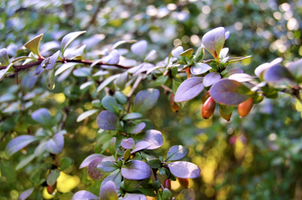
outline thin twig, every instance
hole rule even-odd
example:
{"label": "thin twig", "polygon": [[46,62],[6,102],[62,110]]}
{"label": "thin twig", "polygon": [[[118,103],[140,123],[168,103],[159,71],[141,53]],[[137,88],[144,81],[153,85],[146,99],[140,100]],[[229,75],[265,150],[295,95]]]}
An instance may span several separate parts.
{"label": "thin twig", "polygon": [[168,87],[164,85],[161,85],[161,86],[164,90],[170,92],[168,93],[173,93],[173,90]]}
{"label": "thin twig", "polygon": [[100,0],[100,1],[91,19],[88,23],[86,27],[83,29],[88,29],[96,20],[98,14],[100,10],[108,1],[109,0]]}

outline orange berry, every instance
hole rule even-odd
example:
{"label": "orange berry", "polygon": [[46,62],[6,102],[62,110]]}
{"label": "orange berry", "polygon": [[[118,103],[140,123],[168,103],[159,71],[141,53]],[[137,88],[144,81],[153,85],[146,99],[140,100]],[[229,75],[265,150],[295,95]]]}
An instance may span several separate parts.
{"label": "orange berry", "polygon": [[213,116],[215,110],[216,104],[215,100],[211,97],[209,97],[205,102],[202,107],[202,115],[204,119],[207,119]]}
{"label": "orange berry", "polygon": [[181,186],[185,188],[188,188],[189,184],[189,180],[186,178],[178,178],[178,180]]}
{"label": "orange berry", "polygon": [[254,101],[253,98],[251,98],[247,99],[247,100],[243,102],[238,105],[238,113],[241,118],[242,118],[248,115],[251,110],[253,106]]}

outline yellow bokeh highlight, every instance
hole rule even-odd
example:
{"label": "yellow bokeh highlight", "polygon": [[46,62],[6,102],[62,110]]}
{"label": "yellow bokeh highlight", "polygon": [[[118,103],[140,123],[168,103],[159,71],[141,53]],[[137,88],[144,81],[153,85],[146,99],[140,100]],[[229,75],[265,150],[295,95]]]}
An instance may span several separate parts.
{"label": "yellow bokeh highlight", "polygon": [[236,159],[239,159],[237,160],[241,159],[244,154],[244,145],[240,139],[237,139],[235,143],[235,152],[234,152]]}
{"label": "yellow bokeh highlight", "polygon": [[65,193],[69,192],[80,184],[80,178],[78,176],[74,176],[68,175],[63,172],[61,172],[59,178],[57,180],[57,190],[63,193]]}
{"label": "yellow bokeh highlight", "polygon": [[208,197],[212,197],[213,196],[215,192],[213,188],[207,188],[205,191],[206,196]]}
{"label": "yellow bokeh highlight", "polygon": [[64,94],[62,93],[56,93],[58,94],[54,94],[53,97],[58,103],[62,103],[65,102],[66,98]]}
{"label": "yellow bokeh highlight", "polygon": [[241,63],[245,66],[250,65],[250,64],[252,60],[251,58],[248,58],[241,61]]}
{"label": "yellow bokeh highlight", "polygon": [[178,180],[174,181],[171,181],[171,189],[174,190],[178,190],[181,186],[179,182],[178,181]]}
{"label": "yellow bokeh highlight", "polygon": [[123,94],[128,95],[129,94],[131,90],[131,86],[129,84],[122,92]]}

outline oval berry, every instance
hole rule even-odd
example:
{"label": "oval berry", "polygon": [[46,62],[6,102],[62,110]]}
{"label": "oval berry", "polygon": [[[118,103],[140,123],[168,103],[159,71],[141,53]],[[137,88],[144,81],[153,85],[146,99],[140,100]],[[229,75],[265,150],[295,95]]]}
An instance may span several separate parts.
{"label": "oval berry", "polygon": [[251,98],[247,99],[247,100],[243,102],[238,105],[238,113],[241,118],[242,118],[248,115],[251,110],[253,106],[254,101],[253,98]]}
{"label": "oval berry", "polygon": [[211,97],[209,97],[205,102],[202,107],[202,115],[204,119],[207,119],[213,116],[215,110],[216,104],[215,100]]}

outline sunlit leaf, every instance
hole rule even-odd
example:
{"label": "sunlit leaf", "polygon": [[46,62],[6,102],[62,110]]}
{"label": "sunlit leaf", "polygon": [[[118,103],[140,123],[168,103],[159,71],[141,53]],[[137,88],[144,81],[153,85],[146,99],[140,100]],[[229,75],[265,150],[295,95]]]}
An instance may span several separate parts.
{"label": "sunlit leaf", "polygon": [[296,81],[300,83],[302,80],[302,59],[300,59],[294,62],[290,63],[289,64],[287,68],[288,68],[288,69],[291,73],[296,79]]}
{"label": "sunlit leaf", "polygon": [[64,57],[64,53],[66,49],[70,44],[73,40],[74,41],[77,37],[86,32],[87,31],[76,31],[78,32],[73,32],[68,34],[64,36],[61,42],[61,51]]}
{"label": "sunlit leaf", "polygon": [[223,27],[220,27],[213,29],[205,34],[202,39],[202,43],[204,46],[215,59],[218,59],[220,54],[220,52],[224,45],[225,41],[225,30]]}
{"label": "sunlit leaf", "polygon": [[250,74],[241,73],[238,73],[234,74],[228,77],[228,79],[234,80],[240,82],[249,82],[254,81],[255,78],[249,75]]}
{"label": "sunlit leaf", "polygon": [[264,72],[264,79],[266,82],[278,84],[283,84],[288,85],[286,84],[293,85],[295,84],[295,79],[291,73],[290,73],[288,69],[280,65],[274,65]]}
{"label": "sunlit leaf", "polygon": [[134,40],[121,40],[123,41],[119,41],[115,43],[112,47],[112,49],[115,49],[119,46],[126,43],[133,43],[138,41]]}
{"label": "sunlit leaf", "polygon": [[86,67],[82,67],[84,68],[79,68],[74,70],[73,73],[74,76],[79,77],[87,77],[91,75],[91,69]]}
{"label": "sunlit leaf", "polygon": [[33,52],[34,54],[39,56],[40,55],[39,52],[39,45],[42,38],[43,37],[43,33],[39,35],[27,42],[24,46],[26,48]]}
{"label": "sunlit leaf", "polygon": [[118,74],[111,76],[107,78],[101,83],[97,89],[97,92],[99,92],[105,88],[103,87],[105,87],[109,84],[114,80],[119,77],[119,74]]}
{"label": "sunlit leaf", "polygon": [[172,53],[173,56],[177,58],[181,58],[180,54],[184,51],[182,46],[177,46],[179,47],[174,48],[171,53]]}
{"label": "sunlit leaf", "polygon": [[142,180],[150,177],[151,173],[151,169],[150,168],[145,162],[137,160],[132,160],[124,165],[121,170],[121,172],[123,176],[124,177],[131,180]]}
{"label": "sunlit leaf", "polygon": [[133,125],[131,125],[128,127],[127,127],[126,131],[127,129],[127,133],[136,134],[142,131],[146,126],[147,125],[143,122],[141,122],[141,123]]}
{"label": "sunlit leaf", "polygon": [[126,114],[123,118],[123,120],[137,119],[142,117],[142,114],[140,113],[128,113],[130,114]]}
{"label": "sunlit leaf", "polygon": [[82,90],[92,85],[94,85],[94,81],[90,81],[86,82],[80,85],[80,90]]}
{"label": "sunlit leaf", "polygon": [[120,59],[120,55],[117,50],[114,49],[112,52],[109,52],[111,53],[102,59],[104,62],[104,63],[111,64],[118,64]]}
{"label": "sunlit leaf", "polygon": [[253,57],[250,55],[248,56],[240,57],[236,57],[228,59],[228,63],[230,64],[233,63],[243,60]]}
{"label": "sunlit leaf", "polygon": [[85,112],[78,116],[77,121],[78,122],[79,122],[85,119],[90,116],[99,111],[98,109],[92,109],[94,110],[90,110]]}
{"label": "sunlit leaf", "polygon": [[10,61],[9,62],[9,57],[6,49],[4,48],[0,50],[0,63],[1,65],[5,65],[5,66],[9,65]]}
{"label": "sunlit leaf", "polygon": [[174,98],[175,102],[183,102],[188,101],[192,99],[198,95],[200,93],[201,93],[204,88],[203,82],[203,78],[201,77],[193,77],[188,79],[187,79],[183,82],[180,85],[177,90]]}
{"label": "sunlit leaf", "polygon": [[48,140],[45,147],[47,151],[51,152],[49,153],[57,154],[62,152],[64,145],[64,136],[60,133],[56,133],[53,137]]}
{"label": "sunlit leaf", "polygon": [[118,167],[114,162],[108,161],[103,161],[99,164],[98,164],[97,168],[102,171],[105,172],[111,172],[117,169],[118,169]]}
{"label": "sunlit leaf", "polygon": [[200,175],[200,170],[198,166],[192,163],[185,161],[178,161],[174,162],[168,163],[169,168],[172,174],[177,177],[182,178],[198,178]]}
{"label": "sunlit leaf", "polygon": [[79,168],[80,169],[88,166],[90,162],[97,158],[104,158],[104,156],[100,154],[92,154],[90,155],[86,158],[84,160],[81,164]]}
{"label": "sunlit leaf", "polygon": [[132,149],[135,144],[135,142],[132,138],[128,138],[121,141],[121,146],[125,149]]}
{"label": "sunlit leaf", "polygon": [[208,87],[214,84],[220,80],[221,78],[220,74],[216,72],[211,72],[205,76],[203,80],[203,85],[206,87]]}
{"label": "sunlit leaf", "polygon": [[152,108],[156,103],[160,93],[159,90],[151,88],[150,89],[144,90],[139,92],[135,97],[134,102],[134,106],[133,111],[136,112],[143,112],[148,110]]}
{"label": "sunlit leaf", "polygon": [[180,57],[181,56],[189,58],[191,57],[194,51],[192,48],[190,48],[180,53]]}
{"label": "sunlit leaf", "polygon": [[211,69],[213,69],[207,64],[201,63],[197,63],[191,67],[190,70],[191,74],[196,75],[198,75],[203,74]]}
{"label": "sunlit leaf", "polygon": [[57,76],[68,69],[72,67],[73,67],[79,63],[74,63],[70,62],[62,65],[56,70],[55,75],[56,76]]}
{"label": "sunlit leaf", "polygon": [[60,51],[58,51],[50,57],[45,59],[41,64],[43,69],[44,67],[46,70],[50,70],[54,68],[55,65],[57,60],[60,53]]}
{"label": "sunlit leaf", "polygon": [[131,152],[132,155],[134,153],[140,151],[144,149],[146,149],[152,145],[148,142],[144,141],[139,141],[141,142],[136,143],[132,151]]}
{"label": "sunlit leaf", "polygon": [[116,187],[113,181],[107,181],[106,183],[101,186],[100,191],[100,199],[105,200],[118,200],[118,196],[116,191]]}
{"label": "sunlit leaf", "polygon": [[23,135],[15,138],[8,143],[5,150],[6,154],[8,157],[12,155],[16,152],[20,150],[24,147],[33,142],[39,139],[34,136],[28,135]]}
{"label": "sunlit leaf", "polygon": [[186,156],[188,154],[189,150],[188,148],[180,145],[174,145],[176,146],[172,146],[169,150],[167,154],[166,161],[170,161],[179,160]]}
{"label": "sunlit leaf", "polygon": [[31,155],[30,155],[27,157],[22,159],[21,162],[20,161],[16,167],[16,170],[18,170],[22,168],[32,161],[35,157],[35,155],[33,154]]}
{"label": "sunlit leaf", "polygon": [[149,143],[151,145],[147,148],[145,149],[150,150],[156,149],[162,146],[163,142],[163,138],[161,132],[160,132],[156,130],[147,130],[145,133],[139,134],[138,138],[139,137],[141,141],[145,141]]}

